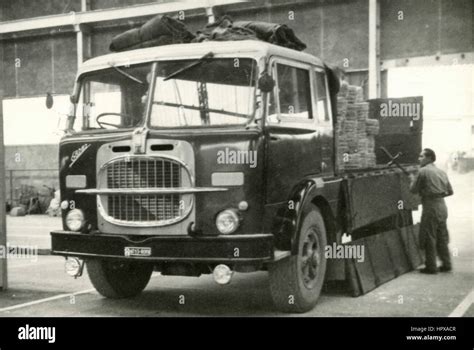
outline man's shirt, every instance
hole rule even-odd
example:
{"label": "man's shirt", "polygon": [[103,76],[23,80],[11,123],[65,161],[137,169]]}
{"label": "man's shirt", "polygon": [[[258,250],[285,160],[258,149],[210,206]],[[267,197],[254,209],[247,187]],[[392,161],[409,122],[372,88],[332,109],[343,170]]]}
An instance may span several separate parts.
{"label": "man's shirt", "polygon": [[429,163],[420,169],[418,174],[413,182],[410,186],[410,190],[414,193],[418,193],[422,198],[424,202],[431,199],[437,199],[452,195],[453,191],[452,187],[445,172],[437,168],[433,163]]}

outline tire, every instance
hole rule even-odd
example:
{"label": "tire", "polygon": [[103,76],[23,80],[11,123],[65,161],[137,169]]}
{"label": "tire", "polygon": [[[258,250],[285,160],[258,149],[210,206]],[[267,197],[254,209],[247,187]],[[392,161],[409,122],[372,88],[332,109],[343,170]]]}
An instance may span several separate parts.
{"label": "tire", "polygon": [[95,289],[103,296],[114,299],[133,297],[141,293],[148,283],[153,271],[153,265],[149,264],[134,262],[128,262],[113,260],[92,259],[87,261],[87,271],[90,279]]}
{"label": "tire", "polygon": [[319,297],[324,281],[326,269],[326,258],[324,253],[327,242],[326,235],[326,231],[323,218],[318,208],[315,207],[305,215],[298,236],[298,250],[297,255],[293,255],[269,265],[270,289],[274,304],[278,310],[290,313],[301,313],[309,311],[314,308]]}

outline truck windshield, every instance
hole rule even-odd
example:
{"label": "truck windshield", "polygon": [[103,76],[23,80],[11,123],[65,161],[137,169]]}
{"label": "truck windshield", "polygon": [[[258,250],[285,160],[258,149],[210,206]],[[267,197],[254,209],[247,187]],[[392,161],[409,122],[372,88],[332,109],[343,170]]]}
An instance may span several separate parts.
{"label": "truck windshield", "polygon": [[151,128],[211,126],[245,124],[252,118],[255,112],[255,96],[256,64],[255,60],[244,58],[212,58],[212,54],[198,64],[193,64],[196,60],[162,61],[158,62],[150,121]]}
{"label": "truck windshield", "polygon": [[106,69],[87,74],[81,80],[81,89],[76,109],[75,117],[70,122],[69,128],[77,131],[99,129],[116,129],[133,128],[143,123],[146,109],[146,103],[149,85],[151,78],[151,63],[146,64],[115,67],[111,65],[111,68]]}

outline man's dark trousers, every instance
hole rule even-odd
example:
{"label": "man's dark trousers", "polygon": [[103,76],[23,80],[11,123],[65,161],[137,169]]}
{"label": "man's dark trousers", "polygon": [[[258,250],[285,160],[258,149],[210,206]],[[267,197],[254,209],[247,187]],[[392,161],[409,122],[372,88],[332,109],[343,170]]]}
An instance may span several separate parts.
{"label": "man's dark trousers", "polygon": [[424,202],[420,228],[420,240],[421,248],[425,250],[425,265],[427,270],[433,271],[437,270],[436,256],[439,256],[444,268],[451,269],[451,261],[448,247],[449,239],[449,234],[447,228],[447,208],[443,198],[422,201]]}

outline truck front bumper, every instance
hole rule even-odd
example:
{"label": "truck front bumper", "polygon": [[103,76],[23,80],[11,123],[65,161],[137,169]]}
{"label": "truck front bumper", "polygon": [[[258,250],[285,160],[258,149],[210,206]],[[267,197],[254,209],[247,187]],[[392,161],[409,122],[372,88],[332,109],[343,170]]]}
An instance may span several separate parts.
{"label": "truck front bumper", "polygon": [[[87,258],[98,257],[102,258],[129,259],[154,262],[198,262],[221,263],[254,263],[272,261],[274,256],[272,234],[260,234],[194,237],[188,236],[156,236],[143,238],[109,234],[85,234],[67,231],[51,231],[52,241],[52,254],[56,255]],[[132,251],[147,252],[138,256],[128,252]]]}

